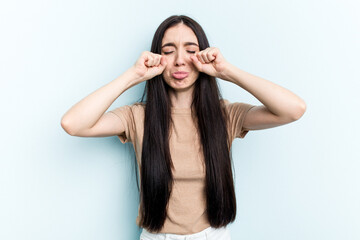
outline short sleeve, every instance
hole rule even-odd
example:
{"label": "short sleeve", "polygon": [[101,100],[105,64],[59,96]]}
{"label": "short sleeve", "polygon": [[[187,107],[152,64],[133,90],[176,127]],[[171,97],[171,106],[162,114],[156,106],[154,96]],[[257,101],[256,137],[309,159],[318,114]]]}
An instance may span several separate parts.
{"label": "short sleeve", "polygon": [[108,112],[115,114],[123,124],[125,131],[117,136],[123,144],[128,142],[132,142],[132,139],[134,135],[134,119],[133,112],[132,110],[133,106],[127,105],[120,107],[114,109]]}
{"label": "short sleeve", "polygon": [[247,104],[249,103],[235,102],[231,103],[227,100],[225,100],[225,104],[228,116],[229,124],[228,128],[230,133],[232,137],[232,139],[237,138],[243,138],[247,135],[248,131],[243,128],[243,124],[246,116],[248,112],[251,108],[255,107],[257,105]]}

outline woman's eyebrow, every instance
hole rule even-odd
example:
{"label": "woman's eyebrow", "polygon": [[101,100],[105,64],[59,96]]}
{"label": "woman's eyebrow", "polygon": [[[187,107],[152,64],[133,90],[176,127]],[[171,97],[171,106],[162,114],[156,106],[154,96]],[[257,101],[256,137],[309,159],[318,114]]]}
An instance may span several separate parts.
{"label": "woman's eyebrow", "polygon": [[[172,42],[170,42],[165,44],[161,47],[163,48],[167,46],[171,46],[176,47],[176,45]],[[197,46],[199,45],[193,42],[185,42],[184,45],[185,46],[193,45]]]}

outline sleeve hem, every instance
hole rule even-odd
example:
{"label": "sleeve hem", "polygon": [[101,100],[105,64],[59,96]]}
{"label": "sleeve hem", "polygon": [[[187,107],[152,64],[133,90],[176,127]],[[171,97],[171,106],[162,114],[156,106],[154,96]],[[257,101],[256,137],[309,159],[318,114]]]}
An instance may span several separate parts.
{"label": "sleeve hem", "polygon": [[249,106],[244,112],[244,115],[241,120],[240,124],[241,128],[241,130],[238,136],[236,136],[234,137],[241,138],[243,139],[247,134],[250,130],[244,130],[243,125],[243,124],[248,112],[250,112],[248,111],[254,107],[256,106],[254,105]]}
{"label": "sleeve hem", "polygon": [[[118,135],[116,135],[123,144],[127,143],[128,141],[129,143],[129,139],[126,137],[128,134],[126,129],[124,129],[126,130],[122,133]],[[123,125],[126,128],[127,124],[126,126],[126,122],[124,118],[123,117],[123,116],[117,114],[113,111],[108,111],[116,115],[120,120]]]}

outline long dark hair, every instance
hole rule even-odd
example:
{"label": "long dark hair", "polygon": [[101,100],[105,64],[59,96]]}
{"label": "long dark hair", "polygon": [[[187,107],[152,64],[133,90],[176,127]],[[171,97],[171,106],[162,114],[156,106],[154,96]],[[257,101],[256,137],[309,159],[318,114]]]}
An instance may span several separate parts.
{"label": "long dark hair", "polygon": [[[215,228],[222,227],[235,220],[236,214],[236,201],[233,180],[231,155],[227,129],[226,112],[221,101],[221,95],[215,77],[200,72],[195,84],[191,109],[194,109],[193,114],[199,133],[202,150],[204,155],[206,171],[206,211],[210,225]],[[143,103],[146,92],[145,118],[140,174],[141,183],[140,192],[140,214],[141,220],[139,226],[154,232],[160,231],[166,218],[168,202],[170,197],[173,181],[172,171],[173,167],[169,146],[169,135],[172,122],[171,115],[171,104],[168,92],[169,87],[164,80],[161,74],[147,81],[141,101]],[[206,35],[201,26],[195,20],[183,15],[174,15],[169,17],[160,24],[154,35],[150,52],[161,54],[161,46],[164,33],[168,28],[181,23],[185,24],[192,29],[198,40],[200,51],[206,49],[209,45]]]}

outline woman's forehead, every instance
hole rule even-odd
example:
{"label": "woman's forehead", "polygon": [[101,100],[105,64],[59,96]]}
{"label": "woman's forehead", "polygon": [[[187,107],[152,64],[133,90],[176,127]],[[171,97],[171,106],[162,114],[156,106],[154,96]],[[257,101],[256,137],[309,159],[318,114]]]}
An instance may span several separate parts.
{"label": "woman's forehead", "polygon": [[[188,43],[193,43],[198,44],[198,41],[196,36],[192,29],[187,26],[184,24],[178,24],[178,25],[168,28],[165,32],[164,36],[162,40],[162,46],[168,43],[171,43],[176,45]],[[191,44],[186,44],[189,45],[193,45]]]}

